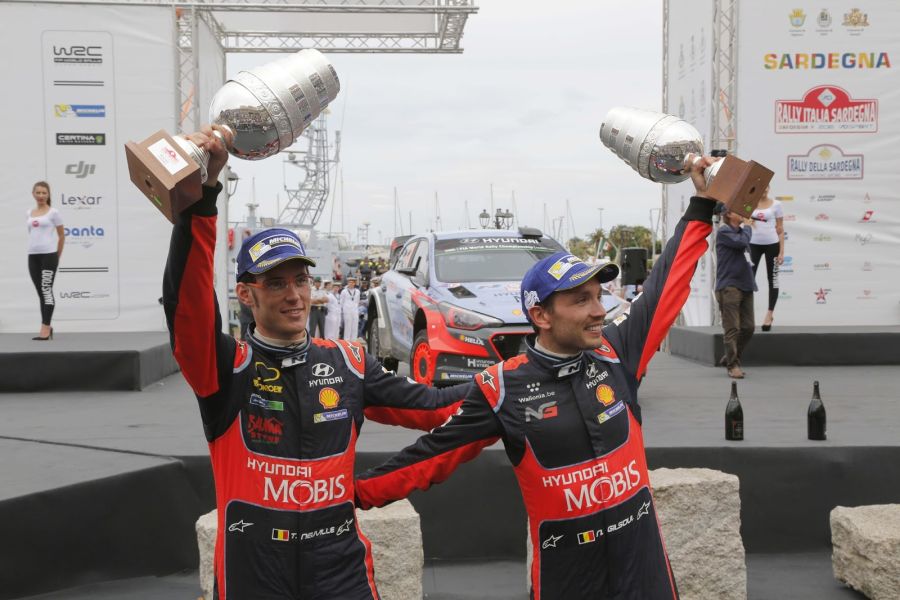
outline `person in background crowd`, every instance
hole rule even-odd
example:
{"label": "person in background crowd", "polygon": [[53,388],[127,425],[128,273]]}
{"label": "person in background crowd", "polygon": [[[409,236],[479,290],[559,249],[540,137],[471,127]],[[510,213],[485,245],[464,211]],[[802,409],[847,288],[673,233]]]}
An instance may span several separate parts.
{"label": "person in background crowd", "polygon": [[361,285],[366,282],[371,278],[373,270],[373,264],[371,260],[366,255],[359,265],[359,273]]}
{"label": "person in background crowd", "polygon": [[53,293],[53,285],[59,262],[64,248],[65,238],[63,222],[58,210],[51,207],[50,188],[46,181],[39,181],[33,185],[32,193],[36,206],[27,212],[28,244],[28,270],[40,301],[41,323],[40,334],[31,339],[44,341],[52,339],[53,333],[51,321],[55,305],[55,299]]}
{"label": "person in background crowd", "polygon": [[329,290],[326,297],[327,302],[326,307],[326,313],[324,329],[324,338],[329,339],[339,339],[340,335],[341,316],[340,295],[340,284],[337,282],[331,282],[325,285]]}
{"label": "person in background crowd", "polygon": [[359,307],[360,293],[358,288],[356,288],[356,277],[350,276],[347,281],[347,287],[342,290],[340,294],[340,298],[342,321],[343,328],[342,339],[352,341],[357,339],[358,335]]}
{"label": "person in background crowd", "polygon": [[324,337],[325,323],[328,302],[327,291],[322,288],[322,277],[316,276],[313,281],[313,288],[311,291],[311,308],[309,320],[309,332],[312,337]]}
{"label": "person in background crowd", "polygon": [[334,282],[339,282],[343,280],[343,276],[340,259],[336,255],[333,259],[332,270],[332,278]]}
{"label": "person in background crowd", "polygon": [[741,367],[741,356],[754,331],[753,294],[757,289],[752,270],[749,245],[753,220],[745,219],[739,214],[727,210],[723,204],[719,206],[723,221],[716,235],[716,248],[717,262],[715,296],[720,308],[724,334],[723,338],[725,353],[719,363],[728,369],[728,375],[735,379],[741,379],[745,375]]}
{"label": "person in background crowd", "polygon": [[750,242],[750,251],[753,275],[755,280],[760,260],[764,256],[766,266],[768,285],[768,309],[761,327],[762,331],[770,331],[772,325],[774,309],[779,295],[779,270],[784,261],[785,241],[783,212],[781,202],[770,197],[768,187],[764,196],[760,201],[753,215],[757,220],[752,228],[752,234]]}
{"label": "person in background crowd", "polygon": [[360,282],[359,316],[358,333],[364,332],[367,320],[368,306],[368,297],[370,286],[370,280],[365,279]]}

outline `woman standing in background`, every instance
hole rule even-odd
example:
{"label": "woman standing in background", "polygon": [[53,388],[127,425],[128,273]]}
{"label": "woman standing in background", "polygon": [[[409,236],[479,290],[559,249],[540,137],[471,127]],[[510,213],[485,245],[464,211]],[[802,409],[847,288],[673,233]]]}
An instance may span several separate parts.
{"label": "woman standing in background", "polygon": [[64,229],[61,217],[57,209],[51,207],[49,184],[42,180],[34,184],[32,194],[37,206],[27,212],[28,242],[28,264],[29,272],[39,298],[41,313],[41,327],[39,335],[31,339],[44,341],[52,339],[53,334],[51,320],[55,304],[53,292],[53,283],[65,242]]}
{"label": "woman standing in background", "polygon": [[756,222],[752,230],[750,249],[753,273],[755,279],[761,257],[765,258],[768,283],[768,310],[761,326],[762,331],[769,331],[772,325],[774,309],[779,295],[779,283],[778,278],[779,268],[784,262],[784,242],[783,213],[781,203],[769,197],[769,187],[752,214]]}

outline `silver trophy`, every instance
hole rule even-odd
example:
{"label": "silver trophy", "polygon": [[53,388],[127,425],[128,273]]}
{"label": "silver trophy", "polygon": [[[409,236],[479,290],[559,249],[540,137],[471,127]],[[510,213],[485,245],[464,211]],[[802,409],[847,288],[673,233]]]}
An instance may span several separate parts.
{"label": "silver trophy", "polygon": [[[663,113],[628,107],[615,107],[608,112],[600,129],[600,138],[603,143],[644,178],[665,184],[681,182],[689,178],[691,163],[704,155],[702,137],[695,127],[680,118]],[[771,171],[753,161],[746,162],[733,156],[729,156],[706,168],[704,173],[709,194],[724,203],[732,210],[749,216],[764,193],[773,175]]]}
{"label": "silver trophy", "polygon": [[[292,55],[240,73],[221,88],[211,101],[209,121],[223,127],[231,135],[223,136],[217,131],[216,135],[223,139],[231,154],[242,159],[257,160],[271,156],[292,145],[302,132],[337,96],[341,86],[335,69],[321,53],[313,49],[304,49]],[[170,221],[174,221],[176,215],[201,197],[201,186],[207,179],[208,153],[183,136],[171,136],[164,131],[159,131],[140,143],[129,142],[125,145],[131,179]]]}

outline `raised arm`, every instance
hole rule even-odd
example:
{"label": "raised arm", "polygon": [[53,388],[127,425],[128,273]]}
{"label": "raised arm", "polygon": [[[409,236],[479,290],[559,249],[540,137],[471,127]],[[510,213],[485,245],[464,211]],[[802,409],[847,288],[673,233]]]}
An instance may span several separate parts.
{"label": "raised arm", "polygon": [[[224,161],[219,166],[211,161],[209,185],[204,185],[202,198],[179,215],[173,229],[163,283],[163,301],[173,352],[186,380],[200,399],[217,397],[229,385],[235,359],[236,341],[222,332],[222,323],[213,284],[213,261],[216,238],[216,199],[222,187],[216,180]],[[204,420],[208,422],[215,417],[208,412],[217,407],[201,404]],[[211,154],[226,152],[217,140],[218,148],[211,148]]]}
{"label": "raised arm", "polygon": [[457,412],[446,423],[429,434],[425,435],[384,464],[359,475],[355,484],[357,505],[362,508],[378,507],[406,497],[414,490],[426,490],[433,484],[446,480],[459,465],[476,457],[482,449],[495,443],[502,434],[501,425],[493,410],[477,386],[472,385],[466,398]]}
{"label": "raised arm", "polygon": [[643,293],[633,302],[628,317],[604,328],[604,336],[612,345],[625,367],[640,381],[646,370],[647,365],[667,333],[690,294],[690,284],[698,262],[708,248],[707,237],[711,230],[712,216],[716,201],[706,196],[702,170],[710,162],[710,158],[696,163],[691,172],[698,195],[691,198],[689,205],[662,254],[657,260],[643,286]]}

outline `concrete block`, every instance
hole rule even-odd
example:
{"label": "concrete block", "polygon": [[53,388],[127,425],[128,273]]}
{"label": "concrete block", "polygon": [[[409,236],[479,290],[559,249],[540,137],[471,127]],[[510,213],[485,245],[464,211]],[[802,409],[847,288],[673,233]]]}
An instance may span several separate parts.
{"label": "concrete block", "polygon": [[746,600],[747,594],[745,551],[740,533],[740,509],[739,482],[736,476],[709,469],[685,468],[681,469],[659,469],[649,472],[656,509],[681,600],[697,600],[713,598],[720,600]]}
{"label": "concrete block", "polygon": [[900,504],[888,504],[853,507],[836,507],[830,514],[833,550],[832,563],[835,578],[862,593],[872,600],[895,600],[900,597]]}
{"label": "concrete block", "polygon": [[199,567],[199,576],[204,600],[212,600],[214,585],[214,551],[217,532],[217,510],[213,510],[200,516],[195,524],[200,558]]}

